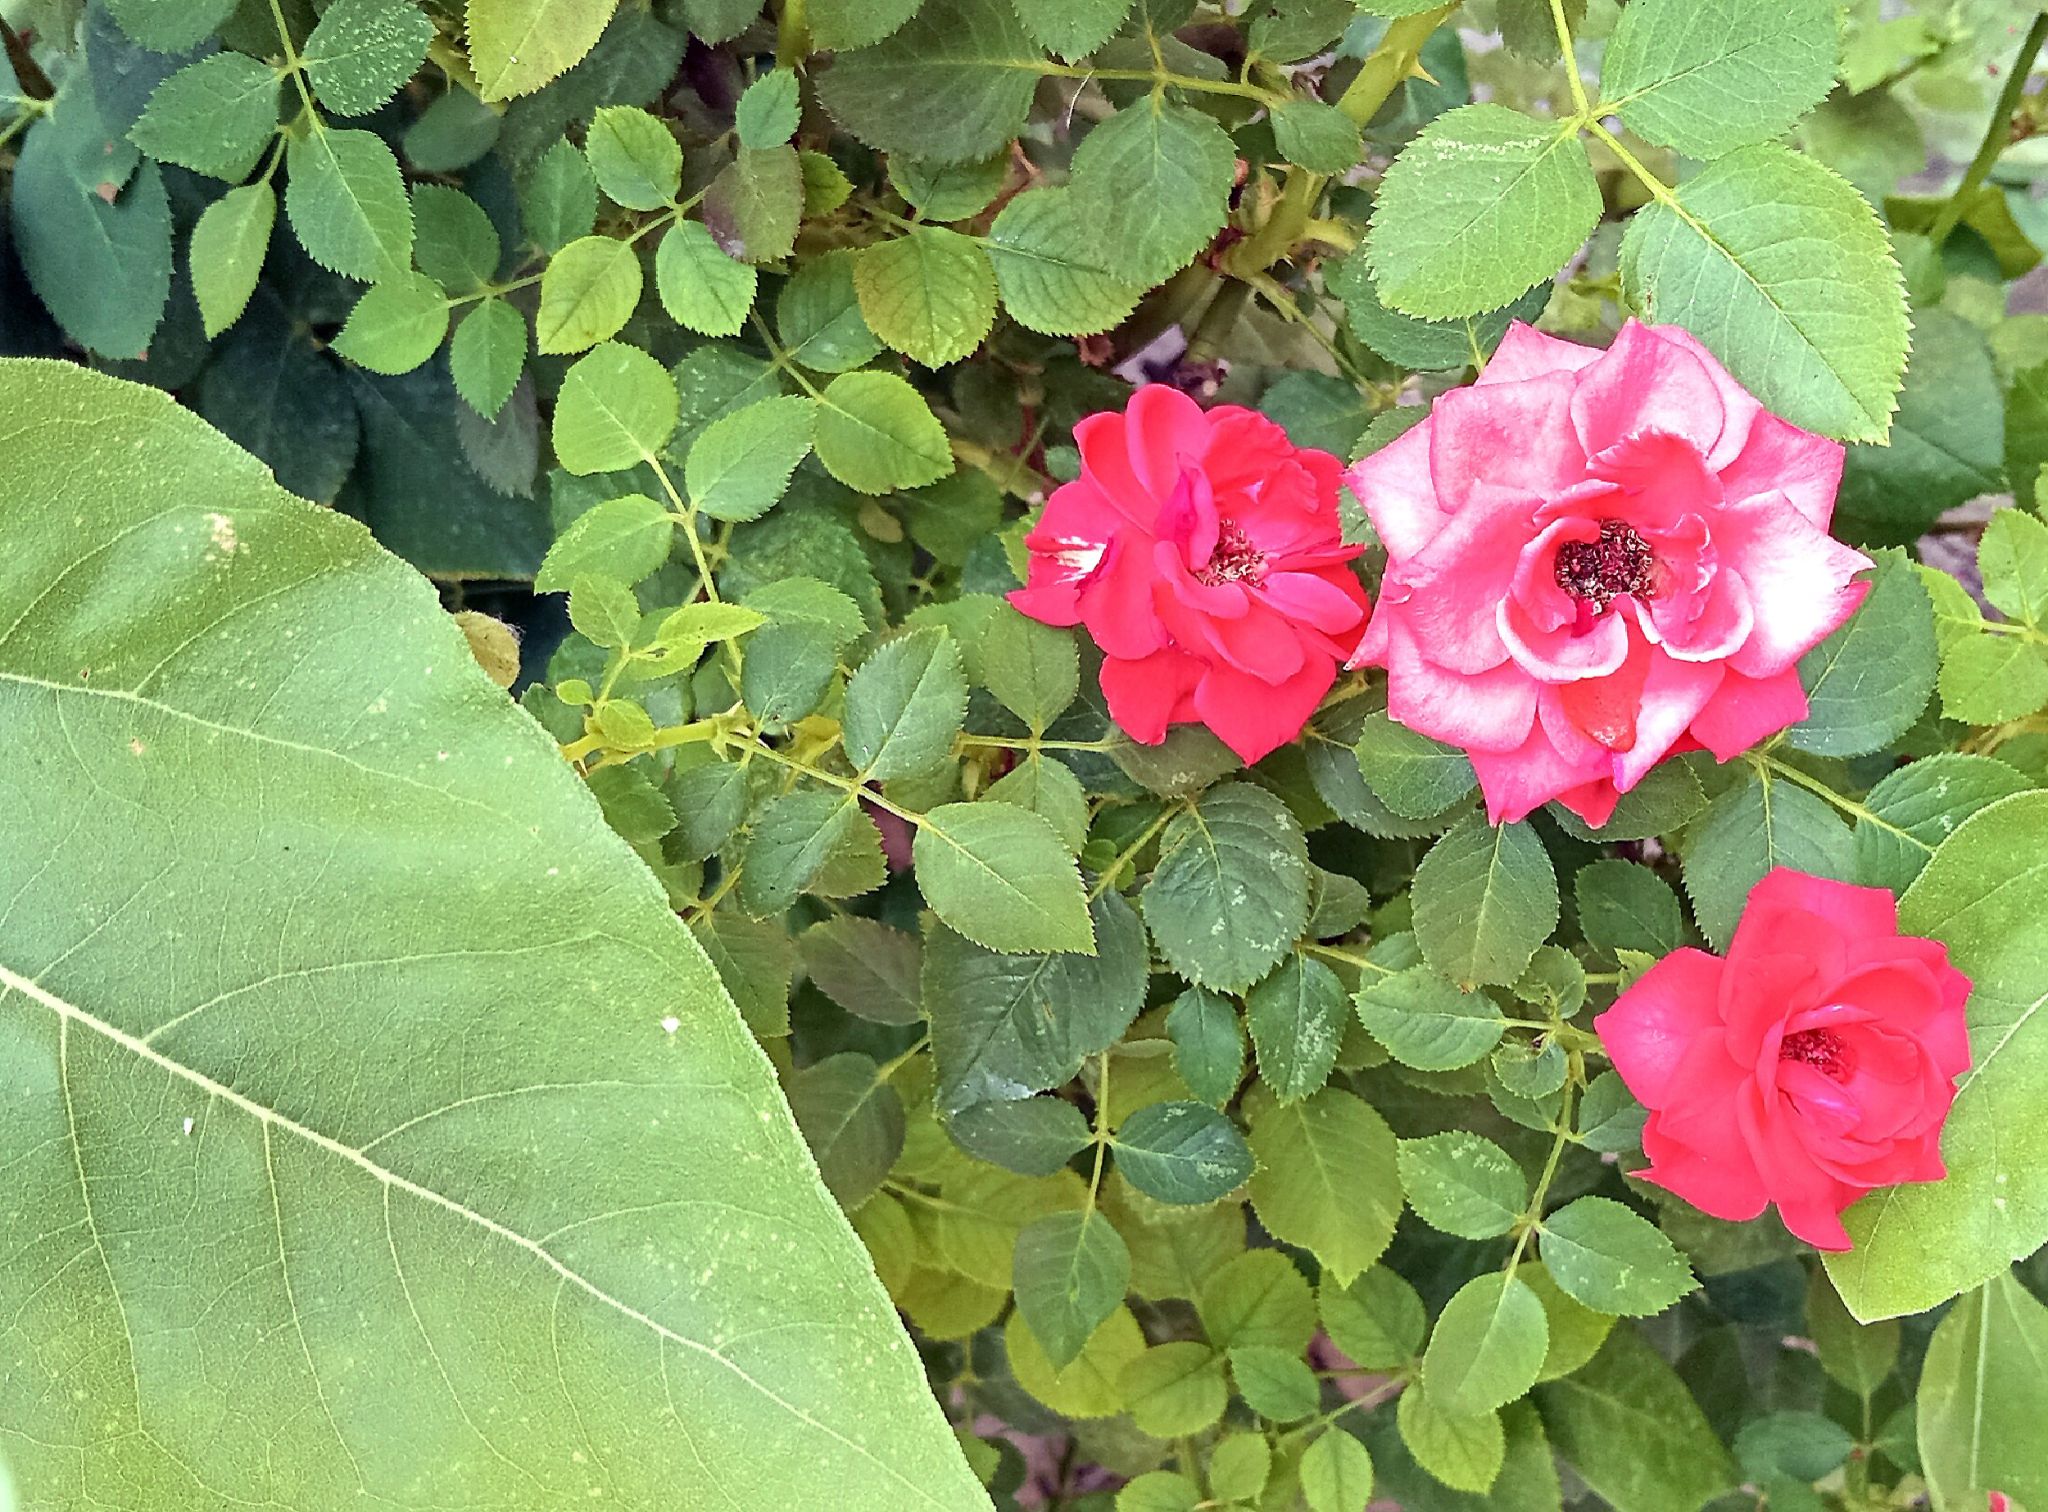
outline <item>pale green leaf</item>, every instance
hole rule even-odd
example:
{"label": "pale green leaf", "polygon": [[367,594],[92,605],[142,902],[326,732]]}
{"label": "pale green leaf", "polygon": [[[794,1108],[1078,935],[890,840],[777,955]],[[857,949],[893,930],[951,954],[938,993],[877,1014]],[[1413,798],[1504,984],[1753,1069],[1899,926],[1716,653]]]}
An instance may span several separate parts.
{"label": "pale green leaf", "polygon": [[1561,1456],[1616,1512],[1663,1512],[1681,1506],[1696,1508],[1735,1486],[1737,1475],[1727,1452],[1682,1380],[1635,1328],[1616,1327],[1591,1361],[1569,1376],[1537,1387],[1536,1399],[1552,1443]]}
{"label": "pale green leaf", "polygon": [[949,803],[926,813],[917,828],[913,851],[918,885],[942,922],[993,951],[1093,952],[1096,943],[1076,863],[1048,821],[1006,803]]}
{"label": "pale green leaf", "polygon": [[1788,0],[1762,8],[1741,0],[1644,0],[1624,11],[1605,52],[1602,67],[1602,113],[1617,113],[1638,136],[1698,158],[1715,158],[1733,149],[1778,138],[1830,91],[1836,74],[1838,22],[1833,0]]}
{"label": "pale green leaf", "polygon": [[276,216],[276,196],[268,184],[259,183],[234,188],[206,208],[193,230],[190,251],[192,282],[208,339],[216,338],[239,319],[255,287],[267,252]]}
{"label": "pale green leaf", "polygon": [[[870,146],[889,153],[900,152],[943,163],[985,159],[1006,146],[1023,127],[1038,81],[1036,66],[1043,57],[1023,29],[1010,0],[926,0],[916,17],[879,44],[840,55],[818,84],[820,99],[842,126]],[[847,6],[866,5],[869,0],[841,0]]]}
{"label": "pale green leaf", "polygon": [[1168,963],[1198,985],[1238,991],[1267,974],[1294,943],[1308,915],[1308,873],[1305,842],[1298,823],[1282,803],[1262,788],[1238,781],[1208,790],[1194,807],[1176,816],[1160,837],[1160,860],[1141,897],[1146,921]]}
{"label": "pale green leaf", "polygon": [[1319,1090],[1329,1078],[1343,1038],[1349,1002],[1341,982],[1328,966],[1295,952],[1245,993],[1246,1021],[1256,1053],[1260,1081],[1282,1102],[1295,1102]]}
{"label": "pale green leaf", "polygon": [[371,131],[326,129],[288,139],[285,206],[292,229],[310,256],[323,266],[351,278],[371,282],[409,269],[413,232],[410,204],[395,156],[384,141]]}
{"label": "pale green leaf", "polygon": [[533,582],[536,592],[564,591],[577,575],[589,573],[632,585],[653,574],[668,558],[675,522],[666,507],[642,495],[628,495],[602,501],[578,517],[557,536]]}
{"label": "pale green leaf", "polygon": [[1701,931],[1716,949],[1725,949],[1752,888],[1772,869],[1782,866],[1829,878],[1846,879],[1854,867],[1851,835],[1832,809],[1819,798],[1784,779],[1747,781],[1715,800],[1692,833],[1685,854],[1683,876]]}
{"label": "pale green leaf", "polygon": [[1460,984],[1503,984],[1515,981],[1559,920],[1559,900],[1554,869],[1541,841],[1527,824],[1493,826],[1476,813],[1463,820],[1434,845],[1417,868],[1413,890],[1416,937],[1431,965]]}
{"label": "pale green leaf", "polygon": [[1534,1383],[1548,1348],[1547,1318],[1541,1303],[1522,1280],[1500,1273],[1487,1273],[1465,1284],[1448,1302],[1432,1330],[1423,1361],[1422,1385],[1427,1395],[1445,1412],[1458,1417],[1478,1416],[1521,1396]]}
{"label": "pale green leaf", "polygon": [[468,0],[467,21],[470,60],[485,100],[494,101],[535,92],[577,64],[595,46],[615,10],[617,0]]}
{"label": "pale green leaf", "polygon": [[584,152],[601,191],[625,209],[654,210],[670,204],[679,190],[683,159],[681,149],[666,124],[648,112],[631,106],[607,106],[596,111],[585,137]]}
{"label": "pale green leaf", "polygon": [[666,369],[640,348],[608,341],[579,359],[563,378],[556,405],[552,435],[557,458],[565,469],[578,475],[622,470],[658,457],[677,421],[678,399],[674,380]]}
{"label": "pale green leaf", "polygon": [[712,518],[735,521],[757,519],[783,498],[795,470],[811,449],[817,407],[814,401],[793,395],[762,399],[721,417],[700,432],[685,458],[685,489],[694,507]]}
{"label": "pale green leaf", "polygon": [[[770,147],[788,143],[797,131],[800,115],[799,83],[797,74],[792,69],[778,68],[758,77],[742,94],[736,108],[736,127],[741,145],[752,148]],[[814,28],[822,12],[811,17]]]}
{"label": "pale green leaf", "polygon": [[526,362],[528,333],[524,314],[501,298],[483,300],[458,326],[450,344],[450,375],[460,396],[480,415],[488,419],[498,415],[515,386]]}
{"label": "pale green leaf", "polygon": [[1056,1371],[1064,1368],[1078,1356],[1095,1329],[1121,1304],[1130,1279],[1130,1255],[1122,1239],[1101,1211],[1051,1213],[1033,1220],[1019,1233],[1015,1249],[1013,1286],[1019,1311]]}
{"label": "pale green leaf", "polygon": [[931,483],[953,471],[954,463],[946,433],[924,400],[902,377],[880,371],[841,374],[826,387],[818,402],[815,443],[820,461],[831,475],[861,493],[874,494]]}
{"label": "pale green leaf", "polygon": [[845,754],[863,780],[888,780],[922,774],[947,758],[967,712],[968,689],[957,643],[943,629],[910,632],[874,650],[848,681],[841,721]]}
{"label": "pale green leaf", "polygon": [[391,99],[418,70],[436,33],[432,18],[413,0],[335,0],[324,10],[301,50],[306,76],[321,104],[341,116],[367,115]]}
{"label": "pale green leaf", "polygon": [[1230,137],[1214,119],[1190,108],[1155,97],[1120,111],[1088,134],[1073,157],[1069,190],[1076,214],[1090,229],[1089,238],[1123,281],[1148,286],[1159,282],[1193,259],[1223,225],[1237,158]]}
{"label": "pale green leaf", "polygon": [[151,156],[214,177],[235,181],[247,176],[272,140],[278,126],[279,77],[271,68],[237,52],[218,52],[186,66],[156,86],[141,117],[129,131],[129,139]]}
{"label": "pale green leaf", "polygon": [[1567,1294],[1594,1311],[1625,1316],[1646,1316],[1659,1312],[1697,1287],[1689,1266],[1667,1237],[1651,1223],[1622,1204],[1604,1197],[1586,1196],[1545,1217],[1540,1227],[1540,1248],[1545,1267]]}
{"label": "pale green leaf", "polygon": [[538,351],[544,354],[578,353],[617,334],[631,315],[643,290],[643,272],[632,243],[603,236],[585,236],[566,245],[551,259],[542,275],[540,304],[534,320]]}
{"label": "pale green leaf", "polygon": [[656,287],[664,309],[677,323],[706,336],[733,336],[743,328],[754,300],[758,275],[753,267],[727,256],[700,222],[684,220],[676,222],[661,238],[655,258]]}
{"label": "pale green leaf", "polygon": [[415,227],[414,258],[420,269],[452,294],[465,294],[482,289],[494,279],[503,253],[499,237],[487,213],[475,200],[455,189],[425,183],[414,188],[412,198]]}
{"label": "pale green leaf", "polygon": [[1789,743],[1803,750],[1825,755],[1854,756],[1876,751],[1900,738],[1918,719],[1934,687],[1938,668],[1931,604],[1912,562],[1902,552],[1879,552],[1871,590],[1852,618],[1799,660],[1798,671],[1809,700],[1809,716],[1788,732]]}
{"label": "pale green leaf", "polygon": [[1035,189],[1017,196],[999,213],[989,232],[987,246],[1005,309],[1021,324],[1044,335],[1079,335],[1108,330],[1129,315],[1144,289],[1124,278],[1086,226],[1078,199],[1064,187]]}
{"label": "pale green leaf", "polygon": [[1401,1184],[1410,1205],[1425,1222],[1444,1232],[1468,1239],[1485,1239],[1508,1232],[1528,1203],[1528,1180],[1510,1156],[1492,1141],[1465,1131],[1453,1131],[1401,1142],[1397,1159]]}
{"label": "pale green leaf", "polygon": [[902,236],[873,245],[860,253],[853,269],[861,311],[870,329],[888,345],[928,367],[941,367],[972,354],[989,332],[996,312],[996,281],[988,255],[975,241],[941,226],[919,226]]}
{"label": "pale green leaf", "polygon": [[1390,1128],[1373,1108],[1352,1093],[1328,1087],[1299,1103],[1281,1104],[1260,1097],[1251,1109],[1251,1145],[1259,1167],[1250,1184],[1250,1199],[1262,1225],[1276,1238],[1309,1250],[1338,1285],[1347,1285],[1385,1253],[1401,1211],[1402,1197],[1396,1166],[1396,1142]]}
{"label": "pale green leaf", "polygon": [[422,273],[405,273],[377,282],[360,297],[333,344],[336,351],[361,366],[382,374],[405,373],[429,360],[447,334],[450,304],[436,281]]}

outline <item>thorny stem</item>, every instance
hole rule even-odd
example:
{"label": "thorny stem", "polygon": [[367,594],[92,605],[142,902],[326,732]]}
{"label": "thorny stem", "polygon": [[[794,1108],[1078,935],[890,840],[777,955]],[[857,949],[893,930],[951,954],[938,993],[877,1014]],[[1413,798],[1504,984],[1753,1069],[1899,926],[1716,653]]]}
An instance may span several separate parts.
{"label": "thorny stem", "polygon": [[1938,253],[1964,216],[1968,204],[2012,139],[2011,124],[2038,55],[2048,36],[2048,11],[2037,16],[2022,41],[1994,107],[1982,141],[1960,184],[1938,215],[1927,235]]}

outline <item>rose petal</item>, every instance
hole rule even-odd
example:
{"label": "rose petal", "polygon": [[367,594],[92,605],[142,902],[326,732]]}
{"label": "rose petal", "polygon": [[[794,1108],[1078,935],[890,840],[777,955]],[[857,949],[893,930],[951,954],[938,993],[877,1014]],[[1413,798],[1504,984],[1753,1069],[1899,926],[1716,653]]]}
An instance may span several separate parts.
{"label": "rose petal", "polygon": [[1594,456],[1627,439],[1656,433],[1685,439],[1702,459],[1711,453],[1723,430],[1725,413],[1720,391],[1704,365],[1682,345],[1665,340],[1661,333],[1630,319],[1623,326],[1604,355],[1581,373],[1571,403],[1571,418],[1586,455]]}
{"label": "rose petal", "polygon": [[1178,704],[1194,691],[1203,671],[1200,661],[1177,649],[1168,648],[1139,659],[1104,657],[1099,680],[1112,719],[1130,738],[1142,744],[1157,744],[1164,740],[1169,725],[1177,716]]}
{"label": "rose petal", "polygon": [[1306,656],[1298,672],[1275,686],[1229,666],[1213,664],[1206,668],[1194,695],[1194,707],[1204,723],[1249,766],[1297,737],[1335,679],[1335,659],[1317,654]]}
{"label": "rose petal", "polygon": [[1652,1108],[1667,1107],[1676,1091],[1678,1070],[1695,1042],[1720,1031],[1719,1003],[1725,962],[1704,951],[1684,946],[1659,960],[1595,1019],[1593,1026],[1616,1071],[1639,1101]]}
{"label": "rose petal", "polygon": [[1601,349],[1550,336],[1517,319],[1512,323],[1473,386],[1485,387],[1559,373],[1576,373],[1596,363],[1601,355]]}

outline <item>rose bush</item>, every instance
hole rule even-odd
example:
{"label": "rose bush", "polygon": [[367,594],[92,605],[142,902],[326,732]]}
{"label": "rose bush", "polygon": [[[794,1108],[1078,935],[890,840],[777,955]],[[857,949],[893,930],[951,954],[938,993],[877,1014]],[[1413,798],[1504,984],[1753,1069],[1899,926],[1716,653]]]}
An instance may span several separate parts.
{"label": "rose bush", "polygon": [[2041,351],[2046,15],[1993,0],[592,0],[0,0],[0,1317],[0,1507],[844,1507],[850,1512],[1591,1512],[2048,1510],[2048,1072],[2048,522],[2048,366]]}
{"label": "rose bush", "polygon": [[1627,321],[1604,353],[1515,324],[1473,386],[1442,396],[1425,422],[1356,466],[1348,476],[1389,553],[1379,610],[1354,659],[1388,669],[1388,708],[1394,719],[1469,754],[1494,822],[1515,821],[1555,798],[1595,826],[1669,753],[1703,747],[1725,762],[1808,714],[1795,663],[1853,613],[1870,586],[1855,577],[1871,560],[1827,535],[1842,469],[1843,448],[1768,413],[1689,332]]}

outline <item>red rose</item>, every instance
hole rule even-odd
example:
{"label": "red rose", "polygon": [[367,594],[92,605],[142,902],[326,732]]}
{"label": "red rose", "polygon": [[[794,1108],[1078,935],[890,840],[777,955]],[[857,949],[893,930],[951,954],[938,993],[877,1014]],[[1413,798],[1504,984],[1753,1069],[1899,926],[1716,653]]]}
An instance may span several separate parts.
{"label": "red rose", "polygon": [[1594,1022],[1614,1067],[1649,1112],[1642,1141],[1651,1166],[1639,1173],[1718,1218],[1749,1221],[1773,1201],[1791,1232],[1824,1250],[1850,1247],[1838,1214],[1872,1188],[1943,1177],[1939,1134],[1955,1095],[1954,1080],[1971,1065],[1964,1006],[1972,985],[1935,940],[1897,934],[1896,901],[1888,890],[1851,886],[1780,867],[1755,886],[1725,958],[1685,948],[1662,959]]}
{"label": "red rose", "polygon": [[1342,464],[1325,452],[1292,446],[1281,427],[1255,412],[1227,405],[1207,412],[1169,385],[1150,385],[1137,390],[1124,414],[1096,413],[1075,426],[1082,475],[1055,491],[1025,543],[1031,554],[1027,586],[1008,595],[1020,612],[1049,624],[1084,626],[1104,654],[1100,680],[1112,719],[1136,742],[1158,744],[1172,723],[1203,723],[1248,764],[1295,737],[1333,683],[1338,664],[1366,622],[1366,591],[1345,564],[1363,549],[1343,544],[1337,507]]}

